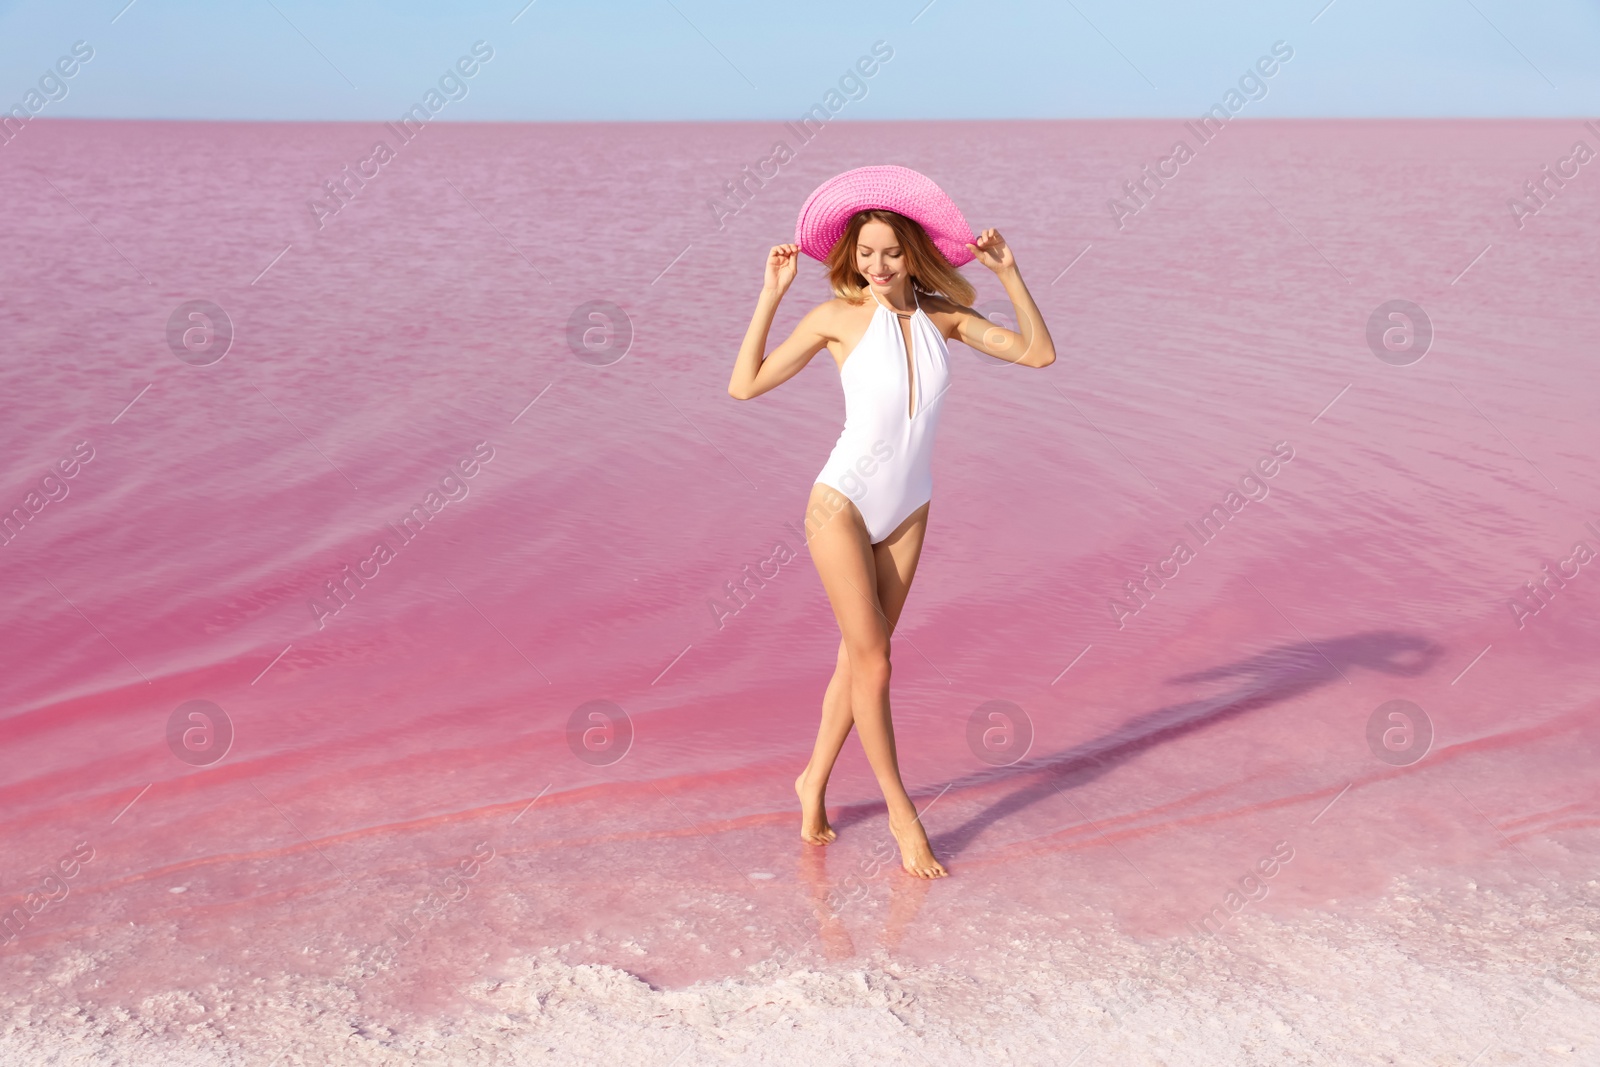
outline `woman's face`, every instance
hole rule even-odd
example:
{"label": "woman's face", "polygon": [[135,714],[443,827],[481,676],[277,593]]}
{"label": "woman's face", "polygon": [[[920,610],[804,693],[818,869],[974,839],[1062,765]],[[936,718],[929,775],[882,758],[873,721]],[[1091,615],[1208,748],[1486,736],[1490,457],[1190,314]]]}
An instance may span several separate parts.
{"label": "woman's face", "polygon": [[893,229],[885,222],[870,220],[864,224],[859,232],[856,249],[856,268],[865,277],[872,288],[882,293],[892,290],[906,274],[907,267],[903,250]]}

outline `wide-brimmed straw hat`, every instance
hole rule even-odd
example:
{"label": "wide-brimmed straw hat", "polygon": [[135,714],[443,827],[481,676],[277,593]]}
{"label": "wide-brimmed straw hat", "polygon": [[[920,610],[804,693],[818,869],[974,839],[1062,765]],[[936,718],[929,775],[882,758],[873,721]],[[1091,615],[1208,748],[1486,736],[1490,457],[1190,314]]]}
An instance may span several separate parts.
{"label": "wide-brimmed straw hat", "polygon": [[814,190],[801,207],[796,228],[796,242],[804,254],[823,262],[842,236],[851,217],[862,210],[887,209],[917,221],[952,266],[960,266],[975,258],[965,245],[976,241],[970,227],[952,200],[932,179],[912,169],[894,165],[873,165],[846,171],[826,181]]}

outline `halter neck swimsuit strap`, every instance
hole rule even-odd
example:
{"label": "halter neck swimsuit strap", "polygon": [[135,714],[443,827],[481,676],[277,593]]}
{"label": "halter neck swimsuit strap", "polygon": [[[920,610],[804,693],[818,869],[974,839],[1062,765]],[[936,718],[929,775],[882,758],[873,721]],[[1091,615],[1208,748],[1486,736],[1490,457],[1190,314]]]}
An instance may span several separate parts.
{"label": "halter neck swimsuit strap", "polygon": [[920,309],[920,299],[914,286],[912,286],[912,291],[915,303],[914,311],[911,313],[900,313],[877,296],[876,292],[869,285],[868,290],[878,304],[898,316],[902,314],[913,314]]}

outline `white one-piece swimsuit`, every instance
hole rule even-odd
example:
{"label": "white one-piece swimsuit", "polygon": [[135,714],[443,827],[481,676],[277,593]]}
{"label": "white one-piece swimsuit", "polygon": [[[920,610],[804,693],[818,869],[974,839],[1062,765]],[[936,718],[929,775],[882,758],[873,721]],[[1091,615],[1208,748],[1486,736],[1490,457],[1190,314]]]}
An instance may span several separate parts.
{"label": "white one-piece swimsuit", "polygon": [[816,481],[834,488],[857,505],[873,544],[886,539],[907,517],[932,498],[932,452],[944,394],[950,383],[948,349],[940,332],[918,303],[909,323],[912,346],[909,358],[897,315],[873,294],[877,307],[864,335],[839,368],[847,415],[841,435]]}

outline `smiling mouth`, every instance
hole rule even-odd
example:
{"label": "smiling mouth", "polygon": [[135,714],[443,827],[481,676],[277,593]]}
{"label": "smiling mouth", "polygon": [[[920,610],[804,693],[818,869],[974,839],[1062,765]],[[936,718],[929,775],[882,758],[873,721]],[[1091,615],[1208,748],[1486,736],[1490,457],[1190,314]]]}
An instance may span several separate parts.
{"label": "smiling mouth", "polygon": [[867,276],[870,281],[881,287],[888,286],[894,278],[894,274],[886,275],[877,275],[868,273]]}

